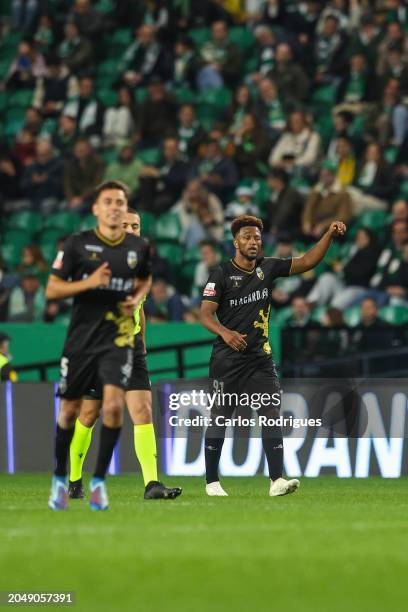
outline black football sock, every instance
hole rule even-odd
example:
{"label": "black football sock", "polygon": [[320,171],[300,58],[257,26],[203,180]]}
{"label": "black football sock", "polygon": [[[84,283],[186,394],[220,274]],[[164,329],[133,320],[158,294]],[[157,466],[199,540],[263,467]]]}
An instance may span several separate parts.
{"label": "black football sock", "polygon": [[224,438],[215,438],[205,437],[205,453],[206,475],[206,480],[207,484],[218,481],[219,479],[218,470]]}
{"label": "black football sock", "polygon": [[262,441],[263,447],[267,460],[270,479],[275,480],[283,475],[283,445],[282,428],[278,426],[270,426],[266,427],[265,424],[262,428]]}
{"label": "black football sock", "polygon": [[56,476],[63,477],[67,476],[67,466],[69,450],[71,442],[74,432],[74,427],[67,429],[62,429],[57,423],[56,430],[55,447],[55,451],[56,467],[54,473]]}
{"label": "black football sock", "polygon": [[99,450],[97,460],[96,468],[93,476],[96,478],[104,479],[110,463],[113,453],[115,447],[120,435],[121,427],[117,428],[110,428],[104,425],[102,425],[101,429]]}

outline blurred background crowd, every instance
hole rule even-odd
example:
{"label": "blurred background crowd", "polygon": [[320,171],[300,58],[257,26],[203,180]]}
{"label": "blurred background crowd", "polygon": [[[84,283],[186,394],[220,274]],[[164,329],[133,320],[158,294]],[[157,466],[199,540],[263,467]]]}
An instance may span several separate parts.
{"label": "blurred background crowd", "polygon": [[[402,325],[408,322],[408,13],[404,0],[313,0],[302,2],[291,0],[10,0],[2,3],[0,54],[0,208],[1,218],[0,321],[68,321],[71,303],[45,302],[44,287],[49,266],[68,233],[94,227],[91,205],[94,189],[103,179],[119,179],[130,185],[132,206],[141,214],[142,234],[150,238],[154,275],[153,289],[145,307],[149,321],[196,321],[201,292],[211,268],[231,253],[230,220],[243,212],[260,216],[264,223],[265,254],[286,257],[300,254],[322,235],[333,219],[340,219],[350,227],[346,237],[333,245],[324,263],[311,273],[278,281],[273,293],[273,320],[286,328],[353,325]],[[387,346],[393,339],[387,331],[382,343]]]}

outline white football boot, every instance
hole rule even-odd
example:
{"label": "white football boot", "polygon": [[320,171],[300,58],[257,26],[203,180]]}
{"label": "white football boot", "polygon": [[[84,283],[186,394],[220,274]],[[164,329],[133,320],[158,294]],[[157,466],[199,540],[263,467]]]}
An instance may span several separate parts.
{"label": "white football boot", "polygon": [[229,496],[226,492],[222,487],[219,481],[217,481],[207,484],[205,489],[208,496]]}
{"label": "white football boot", "polygon": [[269,493],[269,496],[281,496],[289,494],[294,492],[298,490],[300,483],[297,479],[286,480],[280,477],[274,481],[271,481]]}

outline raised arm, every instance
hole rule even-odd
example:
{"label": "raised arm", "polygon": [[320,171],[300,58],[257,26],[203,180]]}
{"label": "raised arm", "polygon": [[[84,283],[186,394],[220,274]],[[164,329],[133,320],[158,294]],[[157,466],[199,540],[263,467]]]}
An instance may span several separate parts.
{"label": "raised arm", "polygon": [[293,258],[290,273],[291,275],[304,273],[314,268],[322,261],[330,246],[333,236],[341,236],[345,234],[346,230],[346,225],[340,221],[334,221],[330,226],[326,232],[318,242],[302,256]]}
{"label": "raised arm", "polygon": [[215,334],[220,336],[228,346],[237,351],[244,351],[247,345],[245,340],[246,334],[240,334],[239,332],[231,330],[222,325],[215,316],[218,306],[218,304],[214,302],[203,300],[201,304],[200,316],[200,320],[202,324],[206,329]]}

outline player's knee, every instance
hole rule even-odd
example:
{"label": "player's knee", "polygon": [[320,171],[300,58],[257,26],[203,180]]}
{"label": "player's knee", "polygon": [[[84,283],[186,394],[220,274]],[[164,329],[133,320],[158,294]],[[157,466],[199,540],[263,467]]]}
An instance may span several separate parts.
{"label": "player's knee", "polygon": [[78,415],[80,411],[81,405],[81,400],[62,400],[60,405],[60,409],[58,417],[58,424],[63,428],[69,428],[73,426]]}
{"label": "player's knee", "polygon": [[103,410],[103,423],[107,426],[112,428],[121,427],[123,420],[123,402],[119,399],[113,398],[108,400],[104,403]]}
{"label": "player's knee", "polygon": [[134,408],[131,412],[131,416],[133,421],[135,425],[139,425],[148,424],[152,422],[152,413],[151,402],[148,400],[142,401],[136,406]]}

